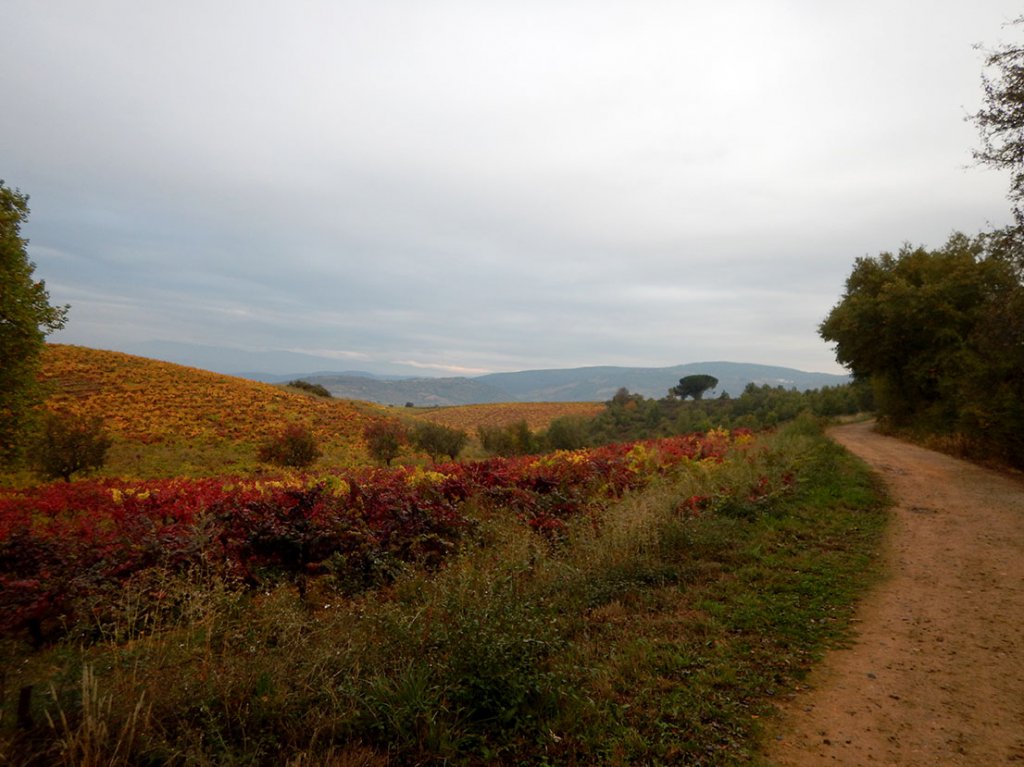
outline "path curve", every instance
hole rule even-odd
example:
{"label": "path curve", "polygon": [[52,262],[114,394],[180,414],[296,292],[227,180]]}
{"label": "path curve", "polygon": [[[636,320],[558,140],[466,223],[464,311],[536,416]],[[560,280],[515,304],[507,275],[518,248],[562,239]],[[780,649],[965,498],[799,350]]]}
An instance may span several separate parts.
{"label": "path curve", "polygon": [[1024,481],[877,434],[869,423],[837,427],[829,434],[883,476],[896,504],[883,552],[887,577],[865,599],[857,614],[856,635],[851,648],[833,651],[810,676],[804,690],[784,704],[782,722],[765,755],[773,763],[787,767],[834,765],[964,766],[1024,764]]}

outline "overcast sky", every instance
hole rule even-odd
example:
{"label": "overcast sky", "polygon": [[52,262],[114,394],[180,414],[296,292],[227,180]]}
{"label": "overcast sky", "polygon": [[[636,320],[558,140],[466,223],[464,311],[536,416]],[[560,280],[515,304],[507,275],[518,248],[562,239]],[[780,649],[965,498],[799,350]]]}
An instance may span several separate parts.
{"label": "overcast sky", "polygon": [[840,372],[816,327],[839,298],[854,259],[913,243],[939,247],[955,229],[972,234],[1010,221],[1005,174],[972,166],[977,130],[965,117],[980,108],[983,53],[972,46],[1019,40],[1022,30],[1004,25],[1022,12],[1021,3],[1000,0],[734,1],[477,0],[328,2],[136,2],[3,0],[4,65],[0,80],[0,179],[30,195],[29,252],[55,303],[71,303],[69,326],[50,339],[114,350],[157,339],[252,350],[293,350],[334,357],[340,369],[457,374],[602,364],[657,366],[714,360],[778,364],[811,371]]}

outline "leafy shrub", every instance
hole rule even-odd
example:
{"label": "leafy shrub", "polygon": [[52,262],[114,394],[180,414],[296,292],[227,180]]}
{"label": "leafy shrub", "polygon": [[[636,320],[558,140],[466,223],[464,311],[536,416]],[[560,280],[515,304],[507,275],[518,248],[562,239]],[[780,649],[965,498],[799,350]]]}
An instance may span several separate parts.
{"label": "leafy shrub", "polygon": [[563,416],[552,421],[544,434],[544,442],[549,450],[574,450],[585,447],[589,444],[589,425],[591,419],[579,416]]}
{"label": "leafy shrub", "polygon": [[465,431],[430,422],[425,422],[415,425],[412,434],[412,442],[418,448],[428,453],[435,462],[443,455],[455,460],[468,441],[468,436]]}
{"label": "leafy shrub", "polygon": [[408,441],[408,434],[404,425],[399,421],[392,419],[373,421],[364,428],[364,435],[368,449],[372,457],[387,465],[400,453],[402,448]]}
{"label": "leafy shrub", "polygon": [[[179,572],[208,565],[236,584],[254,586],[292,578],[301,590],[305,578],[328,573],[345,593],[388,582],[409,562],[433,570],[459,549],[460,539],[475,526],[475,513],[506,514],[548,539],[563,535],[568,521],[630,490],[638,490],[678,466],[695,461],[721,463],[732,442],[742,444],[749,435],[714,432],[639,444],[618,444],[588,451],[448,464],[442,472],[405,468],[389,471],[368,468],[342,475],[268,482],[231,479],[124,481],[89,481],[53,484],[0,494],[0,634],[28,629],[36,642],[85,616],[100,617],[127,578],[156,566]],[[741,491],[761,478],[752,474],[736,485]]]}
{"label": "leafy shrub", "polygon": [[483,448],[492,454],[504,457],[529,454],[538,452],[539,446],[525,419],[518,422],[502,426],[490,426],[482,425],[478,427],[478,435]]}
{"label": "leafy shrub", "polygon": [[48,479],[63,478],[67,483],[75,473],[97,469],[103,466],[112,441],[104,432],[102,419],[95,417],[87,417],[64,413],[49,413],[44,419],[41,433],[36,443],[33,457],[37,472]]}
{"label": "leafy shrub", "polygon": [[315,384],[299,379],[288,382],[287,386],[300,389],[316,396],[327,398],[331,398],[333,394],[323,386],[319,384]]}
{"label": "leafy shrub", "polygon": [[300,468],[308,467],[322,454],[309,427],[293,424],[286,427],[284,431],[266,441],[259,449],[258,456],[260,461],[281,466]]}
{"label": "leafy shrub", "polygon": [[739,396],[683,401],[674,396],[656,400],[622,392],[606,404],[605,411],[585,423],[588,445],[598,445],[612,442],[656,438],[707,430],[715,427],[763,429],[788,422],[805,412],[824,417],[856,414],[874,409],[874,405],[870,381],[853,383],[803,392],[778,386],[748,384]]}

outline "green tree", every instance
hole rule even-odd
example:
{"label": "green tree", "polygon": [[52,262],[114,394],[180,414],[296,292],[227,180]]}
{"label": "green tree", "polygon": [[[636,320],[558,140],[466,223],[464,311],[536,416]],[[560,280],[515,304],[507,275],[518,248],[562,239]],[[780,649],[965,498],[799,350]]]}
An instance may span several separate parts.
{"label": "green tree", "polygon": [[684,399],[691,397],[695,400],[701,400],[706,391],[714,389],[718,384],[718,379],[712,376],[704,374],[697,374],[683,377],[679,380],[679,384],[670,389],[670,393]]}
{"label": "green tree", "polygon": [[539,448],[537,439],[530,430],[526,420],[522,420],[502,426],[494,426],[480,425],[477,429],[477,434],[483,448],[490,453],[504,457],[529,454],[537,452]]}
{"label": "green tree", "polygon": [[851,370],[856,378],[872,378],[882,414],[899,422],[908,422],[943,401],[944,389],[951,375],[963,362],[965,344],[986,290],[978,243],[958,234],[943,248],[934,252],[905,245],[897,255],[883,253],[876,258],[857,258],[840,303],[835,306],[819,328],[822,337],[835,343],[836,359]]}
{"label": "green tree", "polygon": [[69,483],[73,475],[80,472],[98,469],[104,465],[107,453],[112,444],[110,437],[104,432],[102,419],[98,417],[89,418],[76,415],[60,413],[48,413],[43,420],[42,428],[32,453],[37,473],[49,479],[60,478]]}
{"label": "green tree", "polygon": [[374,420],[364,428],[364,435],[368,449],[372,457],[388,466],[398,456],[402,448],[408,441],[408,434],[406,428],[396,419]]}
{"label": "green tree", "polygon": [[[988,53],[985,63],[989,73],[983,73],[982,80],[986,105],[971,117],[981,133],[982,148],[974,152],[974,157],[983,164],[1010,171],[1011,179],[1008,197],[1011,201],[1020,238],[1024,232],[1024,47],[1017,44],[1002,46]],[[1024,17],[1020,17],[1013,24],[1024,24]]]}
{"label": "green tree", "polygon": [[467,432],[431,422],[422,422],[415,426],[412,433],[412,442],[418,448],[428,453],[435,462],[443,455],[455,460],[468,441]]}
{"label": "green tree", "polygon": [[939,433],[959,432],[998,447],[999,452],[1013,453],[1008,447],[1020,431],[1005,424],[1023,425],[1024,385],[1020,372],[1024,367],[1024,292],[1001,232],[971,238],[955,233],[944,247],[933,251],[905,246],[898,254],[884,253],[875,258],[858,258],[848,279],[843,297],[818,328],[822,337],[835,343],[836,359],[850,369],[856,378],[872,381],[878,414],[891,423]]}
{"label": "green tree", "polygon": [[563,416],[551,421],[543,436],[544,444],[551,450],[576,450],[587,446],[590,441],[590,430],[593,419],[582,416]]}
{"label": "green tree", "polygon": [[44,282],[33,278],[35,266],[27,257],[27,241],[21,237],[21,227],[28,217],[28,197],[15,189],[10,189],[0,179],[0,460],[11,460],[21,451],[33,408],[42,398],[37,375],[46,334],[64,327],[68,307],[51,307]]}
{"label": "green tree", "polygon": [[615,405],[624,406],[631,402],[635,402],[639,395],[632,394],[627,387],[620,387],[615,394],[610,402]]}

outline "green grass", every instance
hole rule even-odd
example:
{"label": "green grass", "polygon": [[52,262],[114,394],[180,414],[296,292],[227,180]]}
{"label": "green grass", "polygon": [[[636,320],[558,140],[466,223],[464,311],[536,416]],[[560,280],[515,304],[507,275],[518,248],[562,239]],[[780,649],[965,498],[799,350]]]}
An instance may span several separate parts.
{"label": "green grass", "polygon": [[675,561],[675,583],[628,590],[623,596],[591,612],[586,632],[571,644],[572,665],[581,669],[575,705],[565,711],[567,728],[559,744],[561,761],[618,764],[743,764],[756,757],[761,722],[772,713],[772,701],[801,678],[824,650],[846,639],[854,601],[873,576],[877,546],[885,518],[882,494],[864,467],[834,445],[791,432],[779,435],[780,451],[802,463],[799,491],[752,518],[706,516],[663,531],[666,559]]}
{"label": "green grass", "polygon": [[[501,513],[481,509],[475,544],[436,575],[408,569],[389,588],[346,599],[329,577],[313,579],[302,597],[289,587],[246,595],[202,573],[157,576],[123,591],[119,620],[39,653],[9,642],[2,647],[6,698],[0,702],[0,760],[16,764],[280,764],[283,753],[291,764],[726,765],[756,762],[761,725],[771,714],[773,701],[796,683],[823,651],[847,638],[853,602],[873,578],[877,547],[886,516],[884,497],[866,469],[806,422],[796,423],[721,466],[695,464],[577,524],[557,542],[543,539]],[[741,489],[761,474],[777,479],[790,471],[798,478],[792,492],[773,494],[769,503],[748,504]],[[734,500],[696,517],[677,513],[680,499],[729,486],[737,489]],[[14,689],[35,685],[34,729],[14,728]],[[140,595],[157,589],[165,595],[162,613],[139,612]]]}

